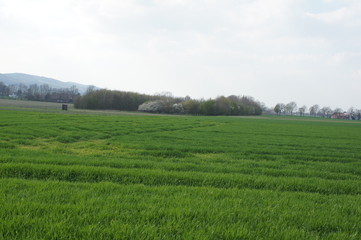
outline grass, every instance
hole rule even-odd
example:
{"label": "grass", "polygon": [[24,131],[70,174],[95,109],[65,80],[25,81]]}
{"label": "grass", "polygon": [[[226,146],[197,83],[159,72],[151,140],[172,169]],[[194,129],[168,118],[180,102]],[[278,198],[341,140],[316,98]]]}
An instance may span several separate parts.
{"label": "grass", "polygon": [[71,108],[66,112],[56,105],[47,109],[29,101],[25,109],[17,100],[9,104],[0,99],[0,239],[361,239],[361,201],[361,125],[354,122],[332,121],[304,121],[300,118],[259,118],[164,116],[140,115],[127,113],[91,111],[78,111]]}

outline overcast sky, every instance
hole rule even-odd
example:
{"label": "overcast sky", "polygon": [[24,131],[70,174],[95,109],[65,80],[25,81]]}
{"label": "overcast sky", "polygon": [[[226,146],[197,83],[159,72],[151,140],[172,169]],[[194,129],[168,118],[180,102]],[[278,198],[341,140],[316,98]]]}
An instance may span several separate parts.
{"label": "overcast sky", "polygon": [[0,0],[0,73],[20,72],[87,84],[91,84],[104,88],[153,94],[164,91],[172,92],[176,96],[190,96],[194,98],[214,98],[220,95],[249,95],[271,107],[279,102],[286,103],[294,100],[299,106],[317,104],[334,108],[340,107],[346,110],[353,106],[361,109],[361,0],[60,0]]}

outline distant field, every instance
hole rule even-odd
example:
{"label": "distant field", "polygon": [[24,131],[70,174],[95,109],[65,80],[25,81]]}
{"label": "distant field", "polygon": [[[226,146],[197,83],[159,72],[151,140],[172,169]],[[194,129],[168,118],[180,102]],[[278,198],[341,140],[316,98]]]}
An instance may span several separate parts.
{"label": "distant field", "polygon": [[114,110],[93,110],[75,109],[73,104],[69,103],[64,103],[64,104],[68,105],[68,110],[63,112],[62,107],[63,103],[56,103],[51,102],[29,101],[18,100],[4,99],[0,99],[0,109],[5,110],[18,110],[22,111],[45,112],[54,112],[66,114],[87,114],[110,115],[152,115],[152,114],[133,112],[122,112]]}
{"label": "distant field", "polygon": [[0,100],[0,239],[343,239],[361,239],[361,122],[319,121],[265,117],[252,118],[131,115],[125,113],[93,111],[78,111],[71,108],[66,112],[61,110],[61,104],[49,104]]}
{"label": "distant field", "polygon": [[[0,99],[0,108],[3,109],[10,109],[14,110],[15,109],[19,110],[32,109],[30,110],[35,111],[44,110],[45,109],[49,111],[52,110],[61,110],[62,108],[62,103],[45,102],[33,101],[14,100],[8,99]],[[73,109],[73,104],[67,104],[69,108],[69,109]]]}

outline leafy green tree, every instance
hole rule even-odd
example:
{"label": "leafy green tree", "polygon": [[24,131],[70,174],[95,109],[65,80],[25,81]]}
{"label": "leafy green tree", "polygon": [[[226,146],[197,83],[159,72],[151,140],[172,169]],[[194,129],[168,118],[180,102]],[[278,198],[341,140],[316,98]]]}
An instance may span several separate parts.
{"label": "leafy green tree", "polygon": [[231,115],[232,106],[232,102],[227,98],[223,96],[219,97],[215,100],[215,114],[218,115]]}
{"label": "leafy green tree", "polygon": [[200,111],[201,109],[201,114],[206,115],[217,115],[216,106],[216,101],[211,99],[201,102]]}
{"label": "leafy green tree", "polygon": [[278,115],[279,115],[284,111],[285,105],[282,103],[278,103],[274,108],[274,112]]}
{"label": "leafy green tree", "polygon": [[199,115],[201,111],[200,109],[201,103],[200,105],[200,101],[196,100],[188,100],[184,102],[182,102],[182,103],[186,114],[197,115]]}
{"label": "leafy green tree", "polygon": [[[169,93],[158,94],[153,96],[131,92],[117,91],[113,91],[102,89],[97,90],[90,88],[86,93],[86,94],[77,98],[74,103],[75,108],[98,109],[110,109],[130,111],[135,111],[139,109],[142,111],[146,111],[155,110],[154,106],[158,106],[155,102],[162,103],[160,108],[158,107],[155,112],[166,113],[182,113],[196,115],[258,115],[262,113],[262,109],[261,104],[257,102],[250,97],[241,97],[232,95],[228,97],[221,96],[216,99],[202,100],[193,100],[189,97],[183,98],[178,98],[174,97]],[[142,104],[146,102],[149,102],[143,106]]]}

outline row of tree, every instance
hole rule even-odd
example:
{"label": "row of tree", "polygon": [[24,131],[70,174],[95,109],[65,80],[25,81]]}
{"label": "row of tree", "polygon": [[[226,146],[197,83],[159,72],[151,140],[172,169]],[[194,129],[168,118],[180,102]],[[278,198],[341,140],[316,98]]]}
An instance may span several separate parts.
{"label": "row of tree", "polygon": [[174,97],[169,93],[165,93],[153,95],[149,95],[130,92],[106,90],[106,89],[97,90],[89,88],[85,95],[78,97],[74,103],[74,108],[91,109],[108,109],[128,111],[139,111],[155,113],[174,113],[181,114],[204,115],[258,115],[262,114],[262,109],[261,104],[250,97],[242,96],[234,96],[234,95],[226,97],[222,96],[215,99],[201,100],[196,100],[189,97]]}
{"label": "row of tree", "polygon": [[[275,106],[273,110],[277,115],[286,114],[293,115],[297,108],[297,104],[295,102],[291,102],[287,104],[279,103]],[[304,106],[300,108],[299,107],[300,115],[303,115],[305,112],[306,107]]]}
{"label": "row of tree", "polygon": [[96,90],[93,88],[88,88],[87,92],[84,95],[77,98],[74,103],[74,108],[85,109],[111,110],[132,111],[137,111],[139,106],[140,105],[147,101],[152,101],[158,99],[153,96],[131,92],[120,91],[108,90],[104,89]]}
{"label": "row of tree", "polygon": [[299,114],[300,116],[304,116],[306,115],[316,117],[332,118],[347,119],[355,119],[360,120],[361,118],[361,109],[356,109],[352,107],[347,110],[349,111],[344,111],[343,109],[339,108],[332,109],[329,107],[321,107],[317,104],[310,106],[312,107],[306,108],[308,107],[304,105],[301,107],[297,108],[297,104],[295,102],[291,102],[287,104],[279,103],[273,108],[274,113],[278,115],[290,115]]}
{"label": "row of tree", "polygon": [[24,84],[17,84],[7,85],[0,81],[0,97],[6,98],[10,98],[28,100],[40,101],[59,102],[72,102],[76,97],[80,96],[78,89],[74,86],[67,88],[58,89],[56,88],[52,88],[47,84],[38,85],[36,84],[32,84],[28,86]]}
{"label": "row of tree", "polygon": [[272,109],[266,109],[262,104],[250,97],[232,95],[227,97],[221,96],[214,99],[202,100],[192,99],[189,97],[173,97],[171,93],[164,93],[152,95],[121,91],[113,91],[104,89],[96,90],[94,86],[89,87],[85,94],[81,96],[76,86],[60,89],[52,88],[47,84],[38,85],[32,84],[28,86],[24,84],[17,84],[7,85],[0,81],[0,97],[29,100],[59,102],[74,102],[75,108],[90,109],[109,109],[127,111],[139,111],[155,113],[170,113],[200,115],[259,115],[263,112],[273,112],[278,115],[295,115],[331,118],[354,119],[361,119],[361,109],[349,108],[347,112],[340,108],[332,109],[329,107],[321,107],[316,104],[308,108],[304,105],[300,107],[293,101],[286,104],[279,103]]}
{"label": "row of tree", "polygon": [[184,108],[186,113],[196,115],[198,114],[203,115],[262,115],[262,109],[261,104],[250,97],[244,96],[238,96],[232,95],[227,97],[221,96],[215,99],[203,100],[190,100],[182,102]]}

